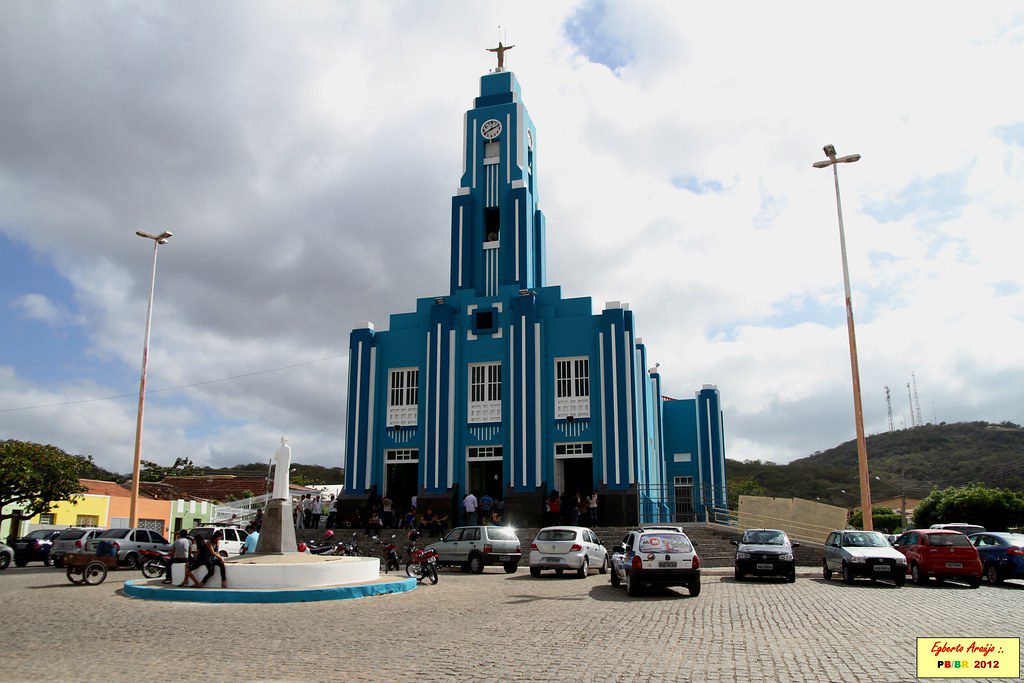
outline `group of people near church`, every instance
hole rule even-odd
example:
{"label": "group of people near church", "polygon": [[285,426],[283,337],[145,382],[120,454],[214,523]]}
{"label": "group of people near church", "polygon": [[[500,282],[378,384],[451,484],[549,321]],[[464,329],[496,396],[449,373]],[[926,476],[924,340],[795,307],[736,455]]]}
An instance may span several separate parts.
{"label": "group of people near church", "polygon": [[562,498],[557,490],[553,490],[544,500],[544,522],[546,526],[561,524],[579,526],[581,520],[591,527],[598,525],[598,493],[595,489],[590,495],[578,492],[567,494]]}
{"label": "group of people near church", "polygon": [[335,528],[335,521],[337,517],[337,509],[338,501],[332,493],[329,497],[315,496],[311,494],[304,494],[300,498],[293,500],[293,520],[296,530],[303,529],[316,529],[320,527],[321,520],[324,519],[326,528],[331,529]]}

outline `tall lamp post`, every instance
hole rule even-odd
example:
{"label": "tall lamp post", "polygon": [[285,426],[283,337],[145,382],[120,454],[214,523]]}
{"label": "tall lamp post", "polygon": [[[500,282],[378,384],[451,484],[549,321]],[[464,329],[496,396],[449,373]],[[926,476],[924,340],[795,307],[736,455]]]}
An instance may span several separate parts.
{"label": "tall lamp post", "polygon": [[138,522],[137,509],[139,487],[141,446],[143,423],[144,405],[152,313],[155,283],[158,246],[166,243],[172,236],[171,231],[165,231],[158,235],[154,235],[141,231],[136,231],[136,235],[153,241],[154,246],[152,268],[151,283],[148,302],[141,373],[134,454],[132,482],[130,505],[130,527],[136,527]]}
{"label": "tall lamp post", "polygon": [[870,484],[866,444],[863,423],[859,371],[853,314],[852,310],[850,282],[837,168],[839,163],[853,163],[861,158],[859,154],[850,155],[837,158],[834,146],[829,144],[822,149],[829,159],[813,163],[813,167],[820,168],[832,167],[835,185],[844,282],[853,389],[858,458],[861,501],[864,530],[873,530]]}

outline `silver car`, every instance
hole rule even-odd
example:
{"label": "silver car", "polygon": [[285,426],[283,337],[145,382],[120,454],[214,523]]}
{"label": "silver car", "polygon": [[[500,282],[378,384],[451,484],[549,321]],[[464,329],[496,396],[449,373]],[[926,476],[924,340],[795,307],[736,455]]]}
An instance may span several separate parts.
{"label": "silver car", "polygon": [[585,578],[591,569],[598,569],[603,575],[608,569],[608,552],[591,530],[583,527],[559,526],[545,528],[539,531],[536,538],[531,545],[529,560],[531,577],[540,577],[542,570],[553,570],[560,575],[567,569],[574,570],[579,578]]}
{"label": "silver car", "polygon": [[823,565],[823,579],[830,580],[834,572],[840,572],[845,583],[852,584],[857,577],[867,577],[873,580],[880,579],[892,579],[897,587],[904,586],[906,578],[906,557],[890,545],[883,534],[873,531],[845,530],[834,530],[828,537],[825,543]]}
{"label": "silver car", "polygon": [[521,545],[513,529],[506,526],[469,526],[455,528],[440,540],[427,546],[438,553],[438,564],[442,566],[458,566],[473,573],[482,573],[485,566],[501,564],[507,574],[516,573],[521,556]]}
{"label": "silver car", "polygon": [[0,542],[0,570],[4,570],[13,562],[14,552],[12,548],[1,541]]}
{"label": "silver car", "polygon": [[84,551],[89,540],[94,538],[104,531],[102,527],[69,527],[61,532],[54,540],[49,556],[52,563],[55,567],[62,567],[66,554]]}
{"label": "silver car", "polygon": [[130,568],[139,568],[140,551],[144,549],[168,552],[171,547],[170,543],[159,533],[139,528],[114,528],[103,532],[88,542],[86,546],[88,552],[96,553],[100,543],[110,543],[116,548],[116,555],[119,562]]}

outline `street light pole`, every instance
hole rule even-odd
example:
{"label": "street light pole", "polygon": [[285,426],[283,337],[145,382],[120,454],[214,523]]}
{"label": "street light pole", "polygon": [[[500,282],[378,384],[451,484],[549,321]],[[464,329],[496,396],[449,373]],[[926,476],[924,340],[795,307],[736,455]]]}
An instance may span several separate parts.
{"label": "street light pole", "polygon": [[138,236],[153,240],[154,246],[151,279],[148,301],[140,384],[136,430],[131,494],[130,501],[130,512],[129,527],[136,527],[138,522],[137,509],[139,487],[141,444],[143,425],[144,404],[148,363],[148,354],[150,338],[153,300],[154,296],[158,245],[165,244],[172,235],[168,230],[158,235],[154,235],[140,231],[135,231]]}
{"label": "street light pole", "polygon": [[873,525],[867,451],[863,423],[860,383],[849,273],[837,167],[838,163],[852,163],[860,160],[860,154],[855,154],[837,158],[833,145],[826,145],[823,150],[829,159],[813,163],[814,168],[832,167],[835,186],[841,251],[851,364],[858,457],[862,512],[864,530],[873,530]]}

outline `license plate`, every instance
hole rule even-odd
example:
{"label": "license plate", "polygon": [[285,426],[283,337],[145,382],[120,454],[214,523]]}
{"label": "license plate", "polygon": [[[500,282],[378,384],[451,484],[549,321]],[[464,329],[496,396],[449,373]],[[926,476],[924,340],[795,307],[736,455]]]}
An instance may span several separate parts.
{"label": "license plate", "polygon": [[550,562],[554,563],[559,562],[558,558],[547,557],[543,559],[546,562]]}
{"label": "license plate", "polygon": [[672,568],[677,567],[677,561],[658,561],[658,567],[667,568]]}
{"label": "license plate", "polygon": [[946,562],[945,565],[948,568],[961,568],[963,567],[962,563],[956,562]]}
{"label": "license plate", "polygon": [[511,560],[511,557],[507,555],[501,555],[503,556],[499,556],[499,561],[506,562]]}
{"label": "license plate", "polygon": [[890,566],[886,565],[874,565],[873,567],[874,571],[883,572],[891,571],[890,570]]}
{"label": "license plate", "polygon": [[755,565],[757,570],[770,570],[774,569],[774,565],[766,563],[759,563]]}

